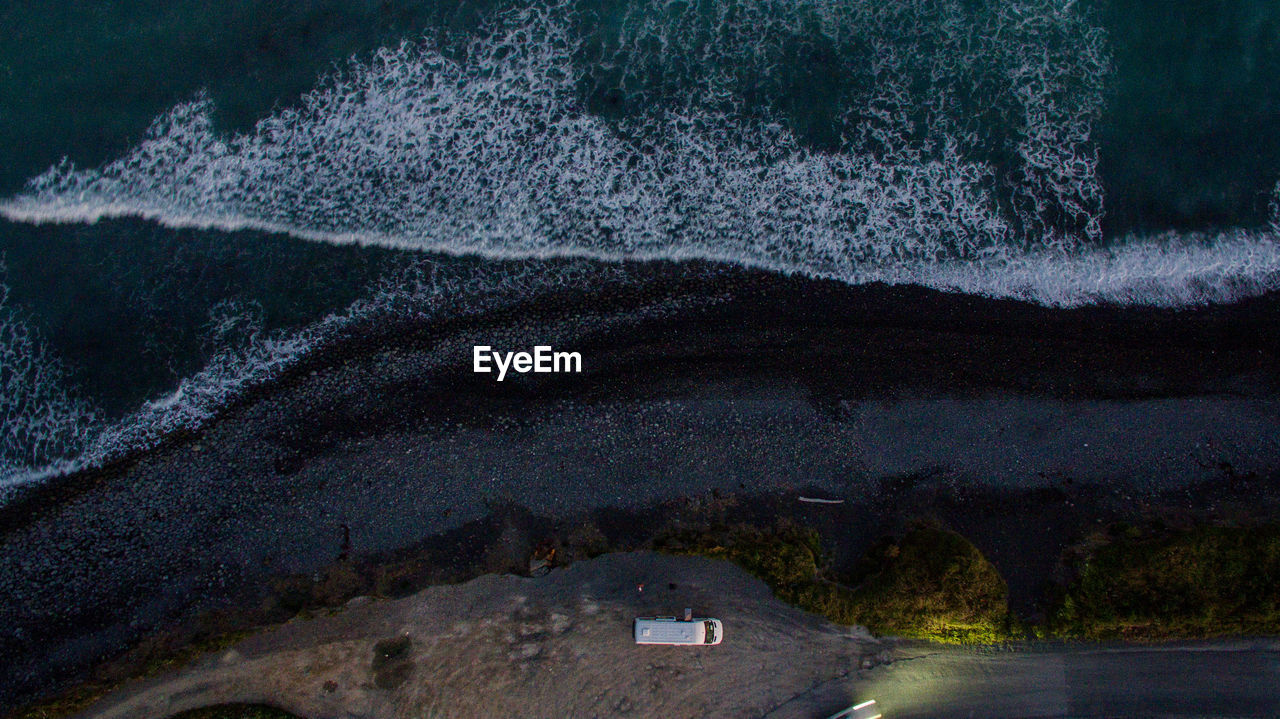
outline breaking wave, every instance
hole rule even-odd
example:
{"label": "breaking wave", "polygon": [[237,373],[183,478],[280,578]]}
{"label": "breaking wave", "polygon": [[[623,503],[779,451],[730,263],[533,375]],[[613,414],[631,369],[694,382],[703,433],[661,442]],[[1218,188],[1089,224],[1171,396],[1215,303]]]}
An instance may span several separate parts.
{"label": "breaking wave", "polygon": [[67,372],[18,310],[9,305],[9,287],[0,282],[0,498],[8,478],[23,472],[29,467],[55,464],[61,459],[79,452],[89,439],[97,424],[98,414],[91,405],[67,391]]}
{"label": "breaking wave", "polygon": [[[1103,35],[1073,1],[1018,0],[976,8],[953,2],[758,2],[631,3],[616,17],[598,17],[564,2],[505,13],[479,38],[424,41],[381,50],[241,135],[215,133],[207,97],[182,104],[157,120],[134,151],[96,170],[63,164],[32,180],[23,194],[0,204],[0,214],[24,222],[90,222],[108,216],[142,216],[170,226],[282,232],[302,238],[504,258],[704,259],[856,283],[907,283],[1064,306],[1099,301],[1164,305],[1226,301],[1276,287],[1280,258],[1275,228],[1205,236],[1130,238],[1105,246],[1101,237],[1102,199],[1092,132],[1109,66]],[[797,81],[794,55],[823,51],[846,76],[825,111],[799,120],[778,101]],[[612,99],[604,87],[622,94],[629,109],[612,118],[591,108]],[[588,18],[607,31],[581,32]]]}
{"label": "breaking wave", "polygon": [[[139,216],[173,227],[280,232],[307,239],[509,259],[675,260],[701,259],[853,283],[911,284],[1064,307],[1096,302],[1172,306],[1231,301],[1280,287],[1280,185],[1272,227],[1103,240],[1104,207],[1093,128],[1100,115],[1110,63],[1103,33],[1074,0],[839,2],[835,0],[633,0],[610,9],[557,1],[499,14],[479,37],[437,37],[383,49],[320,82],[317,89],[241,134],[218,133],[207,97],[180,104],[154,121],[140,145],[99,169],[63,163],[30,180],[23,193],[0,203],[0,216],[26,222],[93,222],[105,217]],[[250,387],[270,381],[354,325],[395,313],[462,313],[555,287],[585,287],[617,270],[609,265],[529,262],[516,275],[468,276],[421,270],[386,282],[373,297],[297,332],[267,333],[244,308],[223,307],[215,331],[242,337],[223,344],[203,370],[124,420],[110,424],[64,389],[66,374],[0,296],[0,489],[149,448],[175,431],[198,427]]]}
{"label": "breaking wave", "polygon": [[[368,297],[297,331],[263,331],[260,308],[232,303],[213,308],[210,331],[224,340],[202,370],[180,381],[172,392],[144,403],[140,409],[119,420],[107,423],[88,403],[77,400],[64,389],[68,376],[15,314],[4,306],[5,288],[0,284],[0,389],[0,410],[4,410],[0,439],[0,505],[15,487],[87,468],[98,467],[131,453],[151,449],[176,432],[199,429],[251,388],[274,381],[303,360],[363,327],[376,326],[389,319],[426,321],[489,312],[568,285],[602,292],[612,283],[635,283],[623,266],[602,268],[588,263],[559,262],[553,265],[506,265],[501,270],[458,267],[423,260],[380,281]],[[227,341],[227,335],[238,335],[238,340]]]}

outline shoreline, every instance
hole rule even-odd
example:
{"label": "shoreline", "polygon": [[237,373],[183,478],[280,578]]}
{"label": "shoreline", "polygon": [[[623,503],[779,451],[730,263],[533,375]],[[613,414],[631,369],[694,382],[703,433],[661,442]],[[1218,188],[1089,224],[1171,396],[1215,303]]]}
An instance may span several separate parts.
{"label": "shoreline", "polygon": [[[588,511],[625,511],[689,497],[789,493],[805,487],[848,498],[868,516],[891,517],[929,484],[969,490],[995,508],[1014,506],[1007,489],[1076,499],[1097,492],[1096,504],[1139,510],[1144,501],[1193,511],[1189,492],[1219,493],[1234,504],[1272,508],[1269,482],[1280,462],[1244,440],[1274,436],[1257,428],[1280,420],[1272,407],[1280,379],[1280,294],[1231,306],[1179,311],[1102,308],[1058,310],[908,288],[858,287],[725,270],[713,278],[647,283],[602,299],[561,292],[517,307],[455,321],[356,328],[347,339],[291,368],[282,380],[247,392],[206,427],[106,469],[83,474],[0,508],[0,575],[23,601],[1,610],[3,622],[26,633],[0,638],[18,657],[42,646],[45,670],[15,665],[0,680],[0,694],[17,696],[71,675],[169,621],[227,601],[270,576],[322,566],[338,551],[341,524],[363,551],[390,551],[490,516],[494,507],[517,505],[536,516],[565,517]],[[466,371],[472,344],[524,346],[534,341],[583,351],[584,375],[512,377],[501,385]],[[1082,460],[1078,434],[1106,420],[1109,453],[1092,466]],[[1019,554],[992,520],[983,552]],[[982,468],[1012,444],[1028,448],[1000,474]],[[1167,421],[1192,406],[1203,406],[1202,418],[1179,430]],[[945,426],[922,421],[943,407],[969,407]],[[1131,428],[1145,427],[1173,445],[1135,443]],[[1168,457],[1143,477],[1118,478],[1154,457]],[[912,431],[936,438],[913,448],[896,439]],[[34,563],[33,548],[53,545],[63,551]],[[963,427],[990,442],[967,450]],[[1227,437],[1196,451],[1205,431]],[[1077,514],[1045,511],[1045,521]],[[985,428],[974,418],[1003,417]]]}
{"label": "shoreline", "polygon": [[[1008,395],[1065,400],[1152,400],[1205,396],[1269,399],[1280,394],[1280,291],[1230,304],[1170,309],[1098,305],[1067,309],[904,286],[858,286],[689,262],[648,269],[659,289],[624,285],[621,298],[590,298],[593,309],[627,323],[626,314],[645,305],[681,299],[695,305],[670,325],[665,318],[636,324],[619,352],[589,338],[579,345],[605,350],[604,367],[568,382],[532,382],[519,398],[537,403],[542,395],[591,400],[612,396],[624,400],[689,392],[697,378],[788,379],[828,411],[839,412],[839,401],[953,396],[972,397]],[[291,389],[307,376],[402,347],[420,348],[435,340],[476,329],[504,332],[522,316],[535,322],[583,311],[583,299],[566,289],[535,296],[508,308],[425,322],[380,316],[355,323],[310,351],[275,379],[243,390],[204,424],[170,433],[152,447],[126,451],[105,464],[13,487],[11,497],[0,508],[0,528],[14,527],[41,506],[56,505],[148,456],[191,442],[255,404]],[[512,392],[461,371],[465,358],[453,357],[451,366],[435,367],[421,379],[448,377],[477,400],[495,403],[495,410],[510,409]],[[637,365],[652,373],[651,390],[621,375]],[[713,278],[697,276],[709,266],[718,274]]]}

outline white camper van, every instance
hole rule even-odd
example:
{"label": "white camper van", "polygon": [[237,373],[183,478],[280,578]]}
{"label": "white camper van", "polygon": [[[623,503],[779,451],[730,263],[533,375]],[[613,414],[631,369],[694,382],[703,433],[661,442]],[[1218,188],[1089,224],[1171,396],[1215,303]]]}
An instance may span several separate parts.
{"label": "white camper van", "polygon": [[680,620],[675,617],[643,617],[634,619],[634,640],[638,644],[681,645],[718,645],[723,639],[723,628],[721,620],[710,618],[692,618]]}

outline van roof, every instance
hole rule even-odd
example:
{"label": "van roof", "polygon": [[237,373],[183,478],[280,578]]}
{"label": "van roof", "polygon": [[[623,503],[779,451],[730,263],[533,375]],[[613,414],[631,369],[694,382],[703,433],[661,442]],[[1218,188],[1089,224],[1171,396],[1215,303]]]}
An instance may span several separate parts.
{"label": "van roof", "polygon": [[697,644],[704,643],[706,637],[705,620],[689,621],[679,621],[668,619],[638,618],[635,622],[635,641],[642,643],[664,643]]}

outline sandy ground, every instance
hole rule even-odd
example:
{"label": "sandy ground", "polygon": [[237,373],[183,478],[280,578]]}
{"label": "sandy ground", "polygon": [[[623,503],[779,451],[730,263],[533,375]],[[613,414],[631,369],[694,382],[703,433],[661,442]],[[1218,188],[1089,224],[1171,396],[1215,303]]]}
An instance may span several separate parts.
{"label": "sandy ground", "polygon": [[[277,705],[313,719],[456,717],[824,717],[851,703],[874,697],[887,718],[912,719],[935,717],[1271,717],[1280,715],[1280,640],[1208,642],[1157,646],[1049,646],[1010,651],[956,649],[872,639],[859,630],[837,627],[777,602],[763,585],[728,563],[643,553],[609,555],[534,579],[494,574],[459,585],[436,587],[397,601],[356,600],[342,612],[274,627],[171,675],[125,688],[82,715],[83,719],[161,719],[179,711],[221,702],[261,702]],[[726,641],[714,647],[639,647],[630,641],[630,623],[636,615],[677,614],[686,606],[725,621]]]}
{"label": "sandy ground", "polygon": [[[874,698],[887,719],[1038,717],[1280,717],[1280,639],[1241,640],[1160,645],[1027,645],[1014,650],[961,649],[872,639],[860,630],[835,626],[776,601],[765,586],[729,563],[643,553],[605,555],[535,579],[493,574],[459,585],[434,587],[396,602],[358,599],[340,613],[274,627],[173,674],[127,687],[82,715],[82,719],[163,719],[178,711],[221,702],[269,702],[313,719],[461,717],[826,717],[852,703]],[[678,614],[687,606],[725,621],[725,643],[710,647],[639,647],[630,640],[631,619],[638,615]]]}
{"label": "sandy ground", "polygon": [[[857,630],[836,627],[778,602],[763,585],[728,563],[640,553],[608,555],[534,579],[492,574],[461,585],[434,587],[403,600],[358,602],[336,615],[292,622],[250,638],[233,649],[146,684],[127,688],[82,716],[99,718],[158,719],[179,711],[219,702],[269,702],[314,719],[357,717],[706,717],[805,717],[844,706],[851,697],[841,691],[851,675],[888,657],[888,647]],[[631,642],[631,620],[637,615],[679,615],[685,606],[725,621],[725,643],[710,647],[640,647]],[[409,639],[402,655],[375,667],[378,642]]]}

